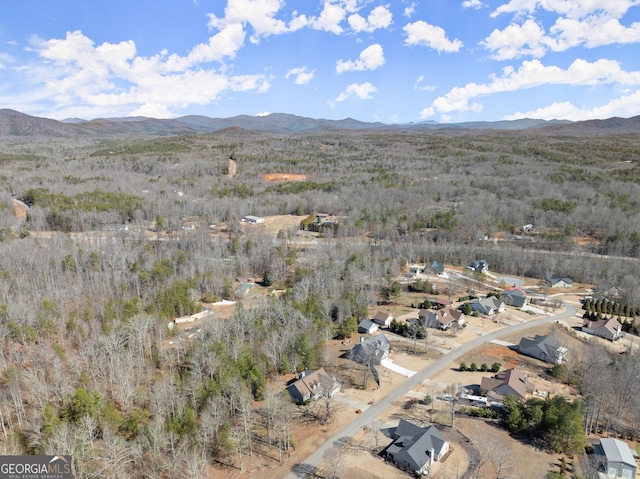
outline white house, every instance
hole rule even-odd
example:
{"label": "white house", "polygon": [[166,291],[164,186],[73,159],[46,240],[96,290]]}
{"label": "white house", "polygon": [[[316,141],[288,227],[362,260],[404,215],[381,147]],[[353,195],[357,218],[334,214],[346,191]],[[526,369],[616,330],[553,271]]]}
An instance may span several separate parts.
{"label": "white house", "polygon": [[364,319],[358,324],[358,331],[359,333],[368,334],[372,334],[378,331],[379,327],[377,323]]}
{"label": "white house", "polygon": [[243,222],[251,224],[261,224],[265,222],[264,218],[255,216],[248,215],[243,218]]}
{"label": "white house", "polygon": [[569,288],[573,286],[573,280],[569,278],[552,276],[548,280],[552,288]]}

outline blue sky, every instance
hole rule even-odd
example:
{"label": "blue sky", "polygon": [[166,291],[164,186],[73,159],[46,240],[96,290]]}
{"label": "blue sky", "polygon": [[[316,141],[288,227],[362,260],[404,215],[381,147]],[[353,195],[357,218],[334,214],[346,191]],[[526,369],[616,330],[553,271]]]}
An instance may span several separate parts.
{"label": "blue sky", "polygon": [[0,4],[0,107],[55,119],[136,116],[167,118],[193,114],[221,117],[281,112],[316,118],[340,119],[346,118],[387,123],[489,121],[527,117],[578,120],[640,115],[640,0],[387,0],[105,0],[3,0]]}

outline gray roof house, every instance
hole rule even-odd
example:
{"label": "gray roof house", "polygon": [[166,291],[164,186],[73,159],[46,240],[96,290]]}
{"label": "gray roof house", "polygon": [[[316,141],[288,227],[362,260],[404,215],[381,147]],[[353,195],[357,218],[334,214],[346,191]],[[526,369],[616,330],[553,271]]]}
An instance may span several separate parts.
{"label": "gray roof house", "polygon": [[481,273],[486,273],[488,270],[488,263],[486,260],[482,259],[483,260],[475,260],[467,267],[473,271]]}
{"label": "gray roof house", "polygon": [[423,474],[428,471],[429,467],[435,461],[442,459],[449,449],[449,444],[438,430],[434,426],[424,427],[420,427],[401,418],[399,424],[396,429],[393,442],[386,448],[384,453],[386,460],[394,463],[401,468],[411,471],[416,474]]}
{"label": "gray roof house", "polygon": [[598,460],[598,470],[600,477],[604,477],[608,479],[636,479],[637,464],[627,443],[613,438],[602,438],[599,445],[594,445],[594,451]]}
{"label": "gray roof house", "polygon": [[393,321],[393,317],[391,314],[380,311],[377,311],[373,318],[373,321],[380,326],[383,326],[388,327],[391,323]]}
{"label": "gray roof house", "polygon": [[599,321],[585,320],[582,326],[582,331],[611,341],[614,341],[624,336],[622,329],[622,325],[614,318],[609,318],[611,319]]}
{"label": "gray roof house", "polygon": [[522,308],[527,304],[528,300],[526,294],[522,288],[513,288],[504,290],[499,295],[506,305],[512,306],[518,308]]}
{"label": "gray roof house", "polygon": [[463,312],[450,308],[445,308],[437,310],[421,309],[419,312],[419,319],[421,324],[427,327],[436,328],[446,330],[453,326],[462,326],[465,321],[465,316]]}
{"label": "gray roof house", "polygon": [[437,261],[432,261],[429,265],[428,267],[430,271],[431,271],[437,275],[443,275],[444,273],[446,268],[445,264]]}
{"label": "gray roof house", "polygon": [[569,278],[563,277],[552,276],[548,280],[552,288],[568,288],[573,286],[573,280]]}
{"label": "gray roof house", "polygon": [[358,332],[361,333],[368,334],[372,334],[378,331],[378,329],[379,325],[376,323],[366,319],[362,319],[358,325]]}
{"label": "gray roof house", "polygon": [[562,346],[555,336],[551,335],[535,335],[534,339],[522,338],[520,341],[518,348],[519,353],[528,356],[532,357],[551,364],[561,364],[565,359],[568,349]]}
{"label": "gray roof house", "polygon": [[380,362],[389,359],[390,344],[387,338],[384,334],[378,334],[378,335],[368,338],[361,337],[360,342],[351,349],[348,354],[349,358],[363,365],[371,364],[380,364]]}
{"label": "gray roof house", "polygon": [[330,397],[340,391],[341,386],[336,379],[329,376],[323,368],[313,371],[306,370],[300,373],[298,379],[286,388],[294,400],[299,404],[303,404],[307,401],[311,400],[315,400],[321,396],[326,395]]}
{"label": "gray roof house", "polygon": [[488,315],[492,315],[504,311],[505,307],[504,301],[493,296],[489,296],[484,298],[474,300],[469,303],[473,311],[477,311],[483,314]]}

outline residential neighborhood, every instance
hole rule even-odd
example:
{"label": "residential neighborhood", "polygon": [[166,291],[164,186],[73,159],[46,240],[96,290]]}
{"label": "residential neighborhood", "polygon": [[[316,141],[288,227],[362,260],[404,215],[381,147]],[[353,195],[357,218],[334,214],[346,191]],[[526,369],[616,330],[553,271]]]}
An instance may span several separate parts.
{"label": "residential neighborhood", "polygon": [[[505,280],[501,279],[476,298],[452,297],[443,294],[402,292],[424,299],[413,304],[428,304],[429,308],[383,304],[369,310],[369,314],[357,323],[357,335],[341,341],[337,350],[347,363],[329,373],[323,368],[303,371],[288,382],[286,388],[292,399],[309,418],[331,413],[329,404],[349,404],[348,409],[342,409],[339,418],[350,411],[360,419],[383,405],[390,377],[413,378],[430,363],[429,357],[452,352],[474,338],[482,338],[493,332],[518,326],[527,326],[528,321],[552,319],[570,307],[544,300],[545,290],[538,294],[518,284],[517,277],[506,282],[517,286],[500,289]],[[436,379],[437,389],[432,389],[429,379],[413,387],[421,399],[405,399],[409,406],[422,408],[421,420],[396,408],[393,417],[381,416],[379,425],[371,419],[364,423],[362,436],[372,442],[373,436],[367,433],[371,427],[379,428],[376,450],[386,463],[408,474],[439,476],[470,457],[459,442],[449,440],[453,420],[461,428],[469,427],[464,418],[468,408],[491,411],[483,414],[498,415],[507,398],[516,398],[524,402],[534,399],[544,400],[564,394],[565,389],[550,382],[548,372],[554,366],[567,364],[572,359],[570,345],[582,338],[613,345],[623,338],[622,325],[613,317],[597,321],[581,320],[577,308],[568,323],[557,321],[552,327],[533,334],[520,333],[513,343],[497,341],[490,349],[466,353],[469,358],[463,373],[437,373],[450,384],[445,389],[441,379]],[[625,451],[623,440],[613,443],[602,438],[602,443],[594,444],[593,462],[606,477],[627,477],[635,463]],[[450,283],[431,262],[419,273],[437,289]],[[424,328],[428,331],[423,337],[412,334],[404,337],[398,333],[398,325]],[[491,348],[501,351],[487,356]],[[375,379],[368,386],[367,375]],[[585,300],[576,300],[575,304],[580,306]],[[566,280],[559,289],[568,288]],[[368,395],[369,400],[356,399]],[[456,379],[455,374],[466,374]]]}

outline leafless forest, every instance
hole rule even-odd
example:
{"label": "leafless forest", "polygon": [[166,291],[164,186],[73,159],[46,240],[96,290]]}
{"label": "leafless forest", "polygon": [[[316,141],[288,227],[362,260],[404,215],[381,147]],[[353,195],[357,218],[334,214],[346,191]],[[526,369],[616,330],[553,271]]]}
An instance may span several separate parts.
{"label": "leafless forest", "polygon": [[[232,130],[198,136],[113,138],[18,136],[0,138],[1,217],[0,232],[0,339],[1,343],[0,444],[3,453],[73,454],[76,477],[206,477],[209,464],[219,461],[242,469],[242,458],[259,449],[278,459],[292,446],[290,400],[269,381],[279,373],[318,367],[330,361],[325,346],[345,322],[364,317],[383,286],[408,263],[436,260],[463,266],[478,258],[487,259],[493,271],[543,279],[555,273],[585,283],[617,285],[627,303],[640,305],[640,137],[636,134],[561,134],[548,129],[535,132],[461,131],[332,131],[283,135]],[[637,380],[638,358],[619,360],[585,353],[584,365],[571,371],[583,379],[589,414],[611,427],[640,433]],[[237,277],[263,279],[286,293],[239,308],[231,320],[211,319],[195,339],[168,345],[173,333],[166,326],[175,317],[200,311],[202,303],[232,297]],[[240,225],[243,215],[308,215],[327,212],[339,218],[338,228],[326,229],[313,245],[300,243],[297,228],[273,234]],[[266,173],[308,174],[306,182],[265,182]],[[25,221],[15,218],[14,197],[30,205]],[[612,395],[593,378],[611,377]],[[227,176],[228,159],[237,161],[237,176]],[[623,425],[615,422],[620,416],[633,419]]]}

